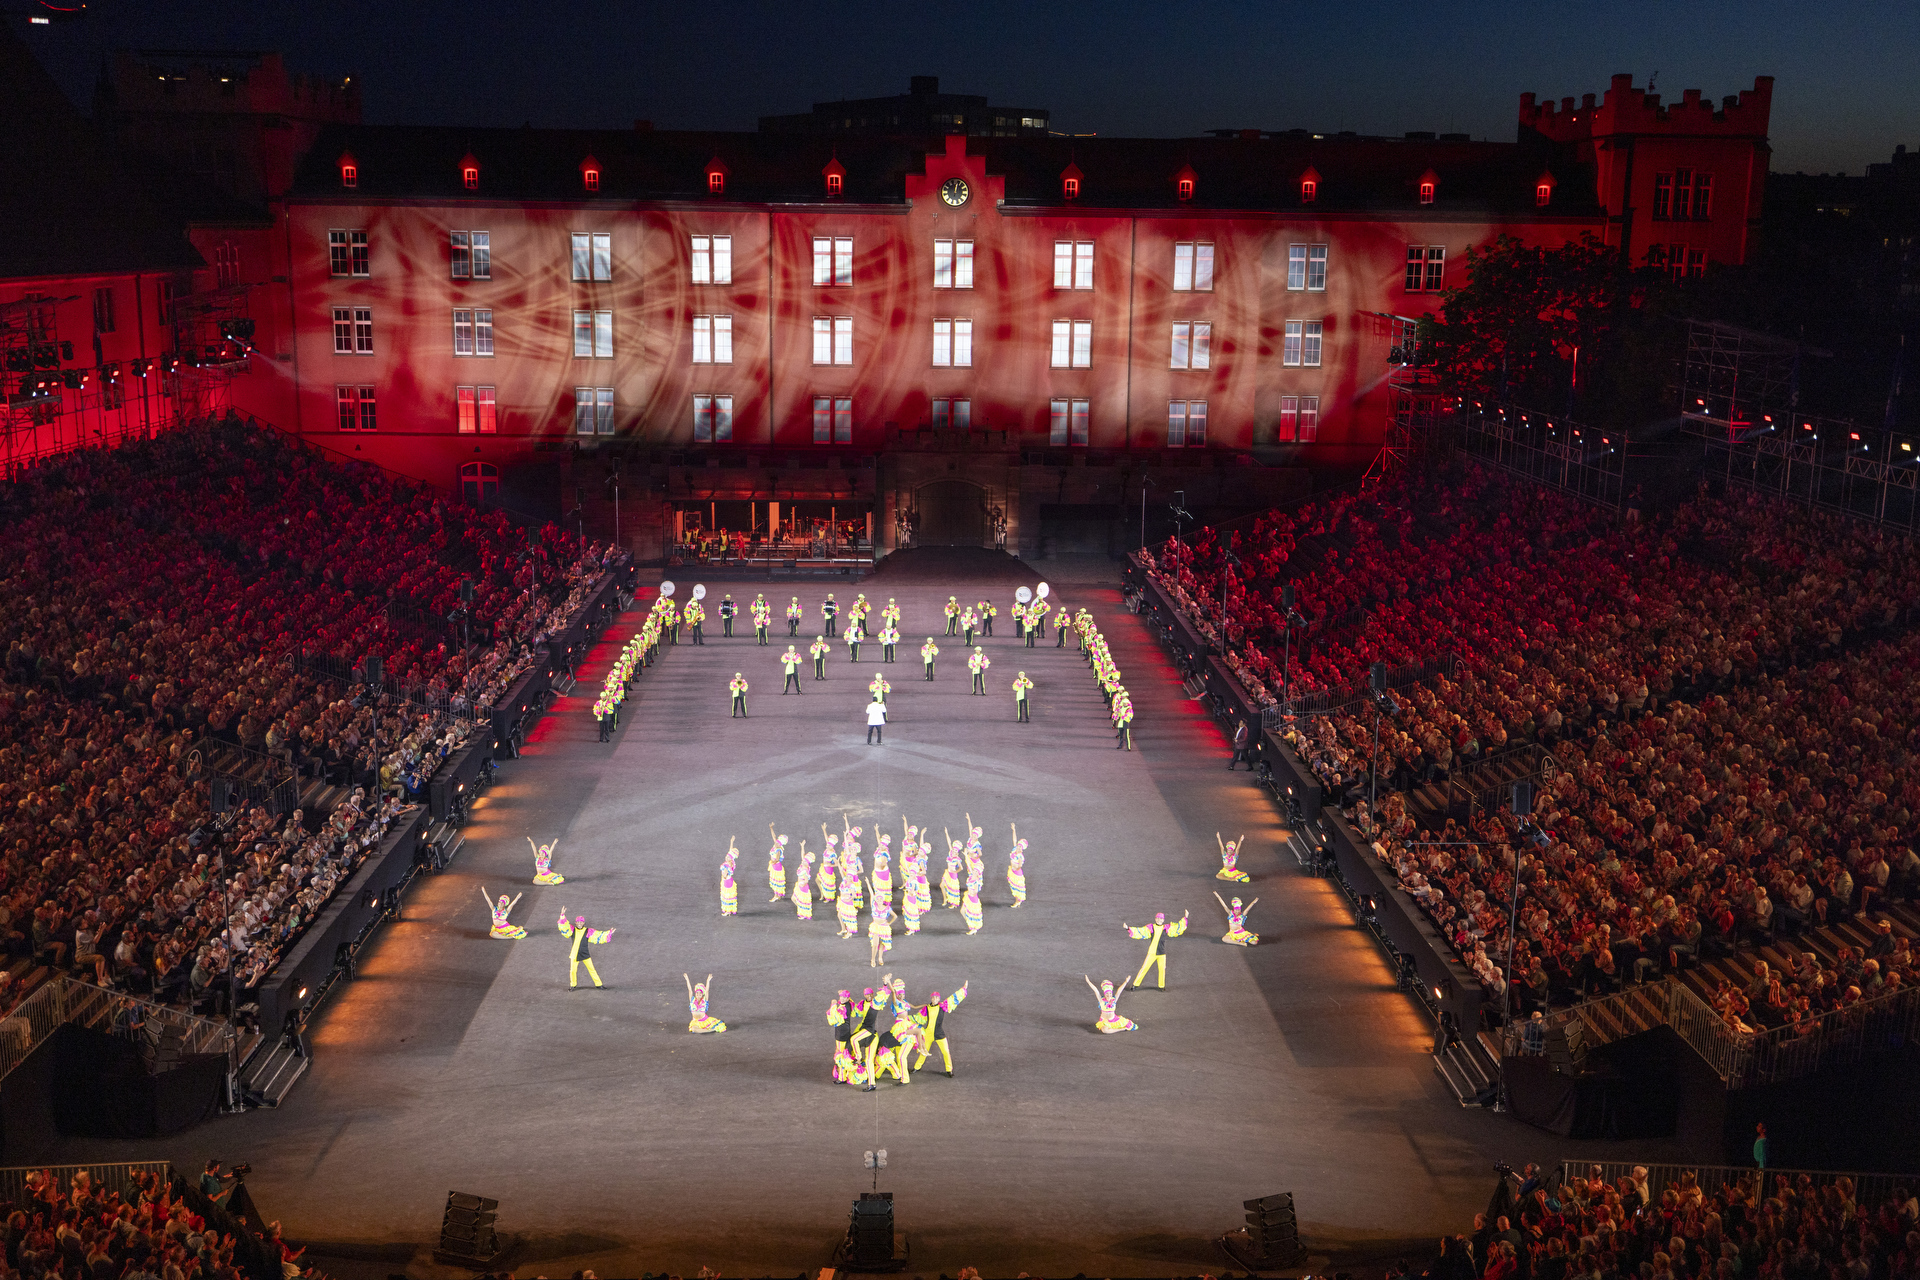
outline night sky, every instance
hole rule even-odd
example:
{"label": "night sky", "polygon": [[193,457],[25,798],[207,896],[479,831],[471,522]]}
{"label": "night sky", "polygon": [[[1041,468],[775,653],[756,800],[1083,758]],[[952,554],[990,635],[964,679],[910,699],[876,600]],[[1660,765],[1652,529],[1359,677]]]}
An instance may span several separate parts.
{"label": "night sky", "polygon": [[1510,141],[1520,92],[1551,98],[1604,91],[1612,72],[1630,72],[1672,101],[1692,87],[1715,99],[1750,87],[1756,73],[1777,77],[1772,130],[1775,170],[1858,172],[1902,143],[1920,148],[1920,4],[1855,0],[1495,5],[1238,3],[902,3],[656,4],[598,0],[540,3],[499,0],[95,0],[84,22],[51,28],[18,26],[71,96],[86,105],[103,53],[114,47],[281,49],[292,67],[360,78],[370,123],[624,127],[642,117],[662,128],[753,129],[758,115],[804,111],[816,100],[904,93],[909,74],[938,74],[943,90],[987,95],[994,104],[1049,108],[1058,131],[1174,137],[1217,127],[1396,133],[1423,128]]}

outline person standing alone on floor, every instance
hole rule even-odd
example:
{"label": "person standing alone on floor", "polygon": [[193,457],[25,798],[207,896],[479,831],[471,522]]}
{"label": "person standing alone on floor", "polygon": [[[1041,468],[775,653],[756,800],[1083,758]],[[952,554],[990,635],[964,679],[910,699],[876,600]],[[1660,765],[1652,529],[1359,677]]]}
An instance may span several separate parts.
{"label": "person standing alone on floor", "polygon": [[883,744],[883,731],[887,717],[886,706],[877,691],[872,700],[866,707],[867,741],[869,745]]}

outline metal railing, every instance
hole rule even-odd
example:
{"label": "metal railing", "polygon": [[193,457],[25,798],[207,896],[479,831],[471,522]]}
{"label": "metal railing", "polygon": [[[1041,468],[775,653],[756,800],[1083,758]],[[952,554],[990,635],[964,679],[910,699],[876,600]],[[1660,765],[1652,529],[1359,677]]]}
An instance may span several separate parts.
{"label": "metal railing", "polygon": [[[1551,767],[1552,753],[1536,743],[1522,743],[1476,759],[1456,763],[1448,778],[1448,803],[1488,809],[1498,809],[1502,789],[1517,781],[1526,780],[1538,782]],[[1488,782],[1487,777],[1499,775],[1500,781]],[[1520,772],[1513,772],[1514,765],[1524,766]]]}
{"label": "metal railing", "polygon": [[[1371,683],[1364,682],[1342,689],[1317,691],[1276,703],[1263,711],[1263,728],[1277,732],[1289,718],[1332,714],[1367,701],[1371,694]],[[1396,694],[1418,686],[1428,686],[1442,675],[1452,678],[1456,674],[1459,662],[1458,655],[1448,650],[1422,663],[1387,669],[1385,687]]]}
{"label": "metal railing", "polygon": [[28,1196],[27,1179],[31,1174],[51,1175],[63,1190],[70,1189],[75,1176],[84,1173],[96,1194],[115,1190],[125,1198],[132,1187],[135,1174],[156,1173],[164,1183],[173,1177],[171,1162],[165,1161],[42,1166],[0,1167],[0,1201],[21,1205]]}
{"label": "metal railing", "polygon": [[135,1016],[144,1024],[146,1041],[153,1043],[176,1038],[183,1052],[197,1054],[224,1052],[231,1058],[237,1047],[237,1035],[232,1025],[118,993],[64,976],[51,977],[0,1021],[0,1080],[17,1068],[62,1025],[70,1024],[112,1030],[130,1028]]}
{"label": "metal railing", "polygon": [[238,807],[262,806],[272,813],[289,813],[298,806],[299,790],[298,779],[287,757],[246,747],[209,734],[196,741],[184,755],[182,768],[188,781],[223,779],[230,785],[232,802]]}
{"label": "metal railing", "polygon": [[492,704],[472,702],[463,695],[425,684],[410,684],[386,678],[370,679],[368,673],[343,656],[295,652],[286,654],[286,662],[296,670],[349,685],[364,684],[372,691],[409,704],[426,713],[476,721],[491,721],[493,714]]}
{"label": "metal railing", "polygon": [[1750,1190],[1749,1204],[1789,1188],[1822,1189],[1845,1179],[1851,1182],[1855,1204],[1871,1209],[1885,1202],[1897,1188],[1920,1189],[1920,1173],[1904,1175],[1847,1171],[1825,1171],[1769,1168],[1763,1171],[1754,1167],[1651,1164],[1637,1166],[1632,1162],[1597,1162],[1567,1159],[1561,1162],[1560,1175],[1563,1183],[1575,1177],[1602,1178],[1615,1187],[1638,1167],[1647,1169],[1647,1189],[1652,1203],[1657,1206],[1663,1192],[1682,1188],[1689,1174],[1705,1196],[1725,1188],[1742,1184]]}

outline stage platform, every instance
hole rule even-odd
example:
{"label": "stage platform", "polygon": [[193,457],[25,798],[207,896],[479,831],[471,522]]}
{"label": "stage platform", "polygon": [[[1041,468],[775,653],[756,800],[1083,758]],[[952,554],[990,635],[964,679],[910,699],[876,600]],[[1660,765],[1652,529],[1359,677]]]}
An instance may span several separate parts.
{"label": "stage platform", "polygon": [[[827,681],[781,696],[782,609],[796,590],[814,622],[824,584],[773,593],[776,645],[761,650],[744,624],[737,639],[673,648],[639,680],[615,742],[599,744],[587,710],[607,664],[640,615],[619,617],[475,812],[456,865],[421,881],[311,1028],[315,1065],[279,1110],[216,1121],[165,1143],[62,1142],[48,1159],[250,1160],[249,1191],[335,1277],[459,1274],[428,1260],[449,1189],[495,1198],[518,1272],[793,1274],[825,1265],[869,1176],[861,1153],[885,1146],[899,1227],[913,1237],[913,1273],[1148,1275],[1215,1273],[1226,1263],[1211,1239],[1241,1222],[1243,1200],[1290,1190],[1315,1253],[1371,1257],[1467,1228],[1489,1191],[1491,1162],[1561,1159],[1569,1142],[1455,1102],[1431,1069],[1431,1034],[1330,882],[1300,872],[1267,795],[1227,761],[1223,734],[1187,696],[1144,622],[1120,607],[1119,566],[1076,560],[1055,598],[1094,610],[1136,703],[1136,752],[1117,751],[1093,677],[1071,647],[1019,648],[1009,625],[1013,586],[1044,574],[1002,554],[926,550],[892,558],[856,589],[905,608],[900,661],[884,667],[871,643],[856,667],[836,643]],[[837,940],[828,910],[806,925],[766,891],[768,822],[817,851],[822,823],[898,832],[902,818],[958,833],[967,812],[984,828],[989,871],[985,931],[968,939],[956,912],[936,909],[920,937],[898,937],[891,964],[915,998],[972,984],[950,1027],[956,1078],[930,1071],[867,1095],[830,1082],[826,1009],[836,990],[874,985],[865,938]],[[1139,1030],[1103,1037],[1083,977],[1128,978],[1143,954],[1120,926],[1188,910],[1193,928],[1170,945],[1169,989],[1121,999]],[[971,697],[961,641],[943,636],[939,610],[949,594],[999,605],[987,697]],[[594,955],[608,990],[568,992],[561,907],[619,932]],[[1252,950],[1223,945],[1215,888],[1260,900],[1249,922],[1267,941]],[[683,973],[712,977],[723,1036],[689,1036]],[[514,914],[532,936],[514,943],[489,939],[481,889],[525,894]],[[893,683],[885,746],[865,746],[861,707],[876,670]],[[1029,904],[1013,911],[1003,878],[1012,821],[1028,841]],[[1251,886],[1218,882],[1215,831],[1248,837]],[[741,915],[720,918],[717,868],[731,836],[740,844]],[[527,837],[558,840],[563,886],[534,887]],[[1035,680],[1032,724],[1016,725],[1009,684],[1021,668]],[[1661,1145],[1578,1144],[1593,1157],[1681,1155]],[[751,681],[748,720],[728,719],[727,680],[739,670]],[[930,633],[942,649],[936,683],[924,683],[916,650]]]}

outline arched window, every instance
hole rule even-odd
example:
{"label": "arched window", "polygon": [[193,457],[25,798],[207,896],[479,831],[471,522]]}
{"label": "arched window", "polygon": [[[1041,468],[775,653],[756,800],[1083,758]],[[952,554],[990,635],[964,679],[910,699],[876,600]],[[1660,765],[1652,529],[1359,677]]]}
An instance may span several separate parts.
{"label": "arched window", "polygon": [[1195,180],[1191,178],[1181,178],[1178,183],[1178,195],[1181,200],[1189,200],[1193,198],[1195,187]]}
{"label": "arched window", "polygon": [[725,189],[725,174],[721,171],[716,169],[709,172],[707,176],[710,194],[723,194]]}
{"label": "arched window", "polygon": [[600,170],[592,168],[583,171],[583,178],[584,188],[588,191],[598,191],[600,183]]}
{"label": "arched window", "polygon": [[463,185],[468,189],[478,189],[478,166],[468,165],[463,167],[462,171]]}
{"label": "arched window", "polygon": [[499,473],[496,465],[486,462],[470,462],[462,465],[460,469],[462,500],[475,507],[484,507],[497,498],[499,489]]}
{"label": "arched window", "polygon": [[1419,186],[1419,197],[1421,205],[1429,205],[1434,203],[1435,197],[1436,184],[1431,181],[1422,181]]}
{"label": "arched window", "polygon": [[1070,200],[1078,198],[1080,190],[1080,179],[1070,177],[1063,180],[1063,185],[1065,198]]}
{"label": "arched window", "polygon": [[829,196],[840,196],[843,192],[843,176],[838,173],[828,173],[826,177],[826,189]]}
{"label": "arched window", "polygon": [[1308,204],[1313,203],[1317,195],[1317,181],[1310,179],[1306,179],[1301,182],[1301,201]]}

